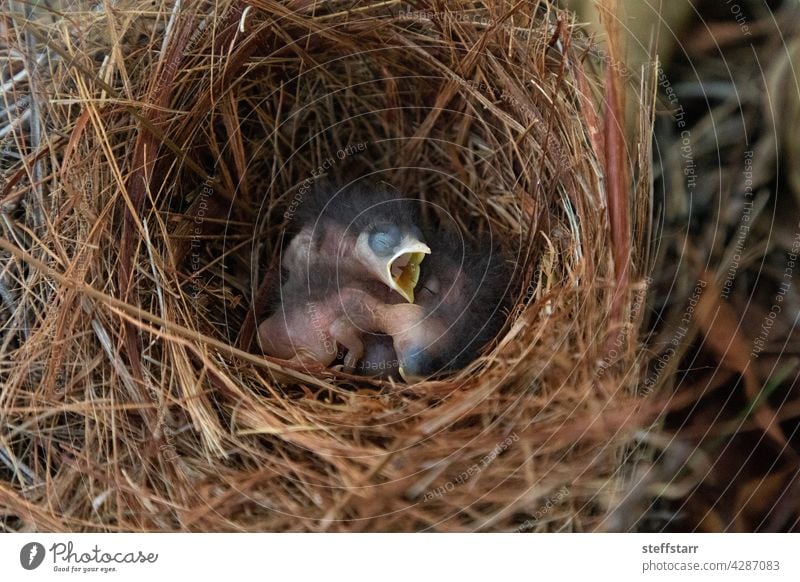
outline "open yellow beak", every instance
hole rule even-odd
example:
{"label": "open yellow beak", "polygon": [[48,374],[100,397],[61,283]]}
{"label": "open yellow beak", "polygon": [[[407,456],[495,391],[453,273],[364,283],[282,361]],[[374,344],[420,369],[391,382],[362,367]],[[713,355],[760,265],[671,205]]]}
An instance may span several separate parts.
{"label": "open yellow beak", "polygon": [[420,266],[426,255],[431,253],[431,249],[426,244],[415,240],[402,243],[399,251],[394,254],[386,264],[385,283],[391,288],[396,291],[410,303],[414,303],[414,291],[420,276]]}

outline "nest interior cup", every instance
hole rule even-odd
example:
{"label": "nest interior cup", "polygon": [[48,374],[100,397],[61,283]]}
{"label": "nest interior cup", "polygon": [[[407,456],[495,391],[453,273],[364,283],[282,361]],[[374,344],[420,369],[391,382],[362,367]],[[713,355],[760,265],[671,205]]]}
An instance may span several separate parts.
{"label": "nest interior cup", "polygon": [[[121,185],[110,169],[94,168],[99,197],[91,203],[102,209],[120,186],[127,193],[98,227],[119,234],[119,243],[99,250],[116,298],[141,309],[134,314],[109,307],[97,308],[115,336],[121,360],[103,359],[58,396],[88,402],[99,385],[126,408],[70,412],[60,431],[92,414],[88,432],[69,435],[73,445],[93,468],[51,457],[60,503],[52,510],[77,529],[328,531],[535,531],[600,529],[619,488],[621,452],[638,426],[634,367],[637,313],[634,292],[620,283],[609,216],[608,144],[600,134],[607,116],[595,70],[587,67],[567,15],[548,3],[476,2],[459,9],[418,10],[403,4],[353,7],[346,3],[286,1],[262,10],[236,2],[181,7],[149,41],[156,48],[128,77],[143,107],[108,109],[102,119],[123,151],[126,173]],[[511,302],[504,328],[473,363],[447,377],[409,384],[352,379],[329,370],[295,369],[260,355],[255,330],[265,311],[276,267],[305,194],[322,179],[379,181],[421,200],[426,221],[455,227],[467,238],[486,233],[513,264]],[[87,156],[104,148],[96,135],[82,132],[75,147]],[[642,260],[631,250],[627,281],[634,281]],[[64,170],[67,181],[86,169],[77,164]],[[642,203],[640,190],[630,186],[631,207]],[[55,490],[28,493],[37,504]],[[24,397],[26,405],[45,397],[46,390]],[[642,227],[632,219],[633,249]],[[88,316],[73,324],[93,330]],[[127,485],[114,485],[123,470]],[[96,496],[111,488],[98,506]]]}

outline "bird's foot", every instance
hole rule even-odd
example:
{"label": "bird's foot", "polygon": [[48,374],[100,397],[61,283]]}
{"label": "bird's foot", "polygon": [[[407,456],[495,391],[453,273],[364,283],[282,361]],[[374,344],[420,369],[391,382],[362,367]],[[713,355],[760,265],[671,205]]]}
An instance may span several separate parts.
{"label": "bird's foot", "polygon": [[364,353],[364,346],[361,337],[360,331],[354,326],[349,318],[345,317],[341,317],[335,321],[331,326],[330,331],[331,336],[335,342],[344,347],[346,351],[343,362],[344,371],[351,372],[355,370]]}

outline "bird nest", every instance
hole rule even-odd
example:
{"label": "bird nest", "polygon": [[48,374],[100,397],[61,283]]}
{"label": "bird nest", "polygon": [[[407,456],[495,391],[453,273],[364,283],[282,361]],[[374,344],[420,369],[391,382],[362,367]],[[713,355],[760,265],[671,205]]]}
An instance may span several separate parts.
{"label": "bird nest", "polygon": [[[2,330],[0,509],[6,530],[535,531],[603,529],[607,512],[618,502],[635,433],[649,417],[636,393],[648,209],[648,143],[624,142],[621,80],[614,67],[595,67],[590,45],[578,38],[568,15],[548,3],[474,2],[428,12],[397,3],[358,4],[299,0],[274,3],[177,3],[121,2],[85,10],[59,22],[47,13],[15,27],[19,47],[36,46],[42,54],[37,73],[14,87],[35,97],[28,122],[15,129],[21,153],[3,185],[3,310],[11,324]],[[296,366],[261,354],[256,333],[294,211],[320,179],[366,177],[423,200],[429,220],[452,219],[466,237],[489,234],[513,263],[512,300],[502,331],[467,368],[447,376],[410,383],[359,378],[331,369]]]}

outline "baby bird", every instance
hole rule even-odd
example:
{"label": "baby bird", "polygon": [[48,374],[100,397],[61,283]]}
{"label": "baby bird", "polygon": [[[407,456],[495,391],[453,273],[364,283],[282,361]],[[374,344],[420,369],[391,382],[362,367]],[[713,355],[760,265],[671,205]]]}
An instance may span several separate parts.
{"label": "baby bird", "polygon": [[379,323],[385,332],[392,336],[400,373],[405,380],[434,375],[461,369],[478,356],[480,349],[498,333],[504,321],[510,286],[510,271],[499,249],[492,249],[491,239],[483,238],[474,243],[467,243],[459,233],[439,232],[425,235],[433,251],[422,265],[416,304],[400,304],[382,307]]}
{"label": "baby bird", "polygon": [[422,239],[422,234],[418,226],[419,214],[418,202],[394,192],[383,186],[354,183],[339,189],[326,185],[311,191],[301,202],[296,215],[302,227],[292,240],[283,256],[283,266],[291,276],[307,281],[318,280],[308,272],[328,265],[348,271],[354,279],[379,281],[406,301],[413,303],[415,288],[419,278],[420,264],[431,251]]}

